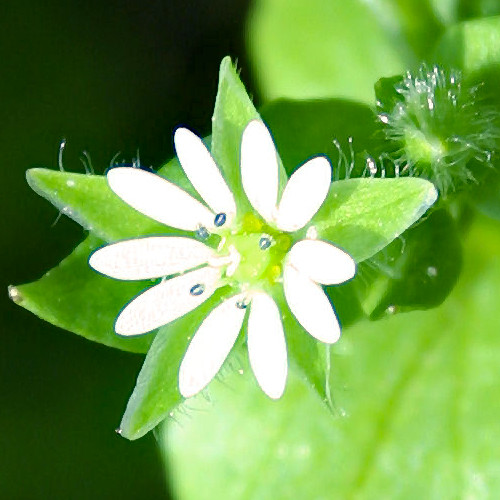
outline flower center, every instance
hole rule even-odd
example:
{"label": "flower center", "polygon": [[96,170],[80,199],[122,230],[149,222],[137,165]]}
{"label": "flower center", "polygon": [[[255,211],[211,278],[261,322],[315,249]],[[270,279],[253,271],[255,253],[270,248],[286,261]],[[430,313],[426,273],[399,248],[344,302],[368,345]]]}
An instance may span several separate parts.
{"label": "flower center", "polygon": [[292,243],[290,236],[266,225],[262,220],[252,214],[246,214],[239,226],[223,236],[219,250],[222,256],[227,255],[231,262],[226,269],[226,277],[240,286],[251,288],[260,288],[266,284],[272,284],[280,278],[282,273],[282,262]]}

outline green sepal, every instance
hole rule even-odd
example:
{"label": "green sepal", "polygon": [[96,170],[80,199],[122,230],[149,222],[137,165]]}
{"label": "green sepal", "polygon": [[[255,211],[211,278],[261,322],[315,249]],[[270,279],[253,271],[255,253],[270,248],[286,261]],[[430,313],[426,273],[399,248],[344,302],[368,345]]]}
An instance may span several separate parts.
{"label": "green sepal", "polygon": [[[212,120],[211,153],[222,172],[225,179],[236,200],[239,215],[249,211],[253,211],[243,190],[241,179],[240,162],[240,149],[242,134],[249,122],[261,118],[245,89],[230,58],[226,57],[221,61],[218,90]],[[286,184],[288,177],[278,156],[279,174],[279,191],[281,192]]]}
{"label": "green sepal", "polygon": [[[437,199],[437,192],[431,182],[417,178],[373,179],[369,177],[333,182],[325,202],[309,224],[316,229],[318,237],[328,241],[344,249],[359,263],[375,254],[386,246],[421,217]],[[302,230],[296,236],[297,241],[306,237],[306,231]]]}
{"label": "green sepal", "polygon": [[133,440],[140,438],[155,427],[168,416],[183,399],[179,392],[178,385],[178,376],[179,368],[189,342],[205,317],[215,307],[232,292],[228,286],[215,291],[214,295],[192,312],[160,328],[148,352],[140,372],[133,392],[129,400],[119,428],[119,434],[128,439]]}
{"label": "green sepal", "polygon": [[88,264],[89,255],[92,251],[101,246],[104,242],[90,235],[66,258],[57,266],[49,271],[37,281],[11,288],[10,293],[16,303],[43,319],[61,328],[69,330],[90,340],[112,347],[127,351],[146,353],[155,334],[127,338],[118,336],[114,331],[114,323],[118,314],[127,302],[152,283],[148,281],[132,282],[117,281],[101,275],[91,269]]}

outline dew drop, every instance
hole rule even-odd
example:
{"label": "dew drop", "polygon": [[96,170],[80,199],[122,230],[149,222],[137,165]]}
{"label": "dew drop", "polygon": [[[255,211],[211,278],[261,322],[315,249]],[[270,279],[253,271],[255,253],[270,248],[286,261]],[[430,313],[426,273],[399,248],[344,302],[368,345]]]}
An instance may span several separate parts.
{"label": "dew drop", "polygon": [[69,187],[74,187],[75,185],[75,181],[71,179],[69,179],[68,181],[67,179],[66,185]]}
{"label": "dew drop", "polygon": [[14,286],[9,286],[8,289],[9,298],[14,302],[16,303],[20,303],[22,301],[22,297],[18,289]]}
{"label": "dew drop", "polygon": [[204,292],[205,288],[206,287],[202,284],[195,284],[190,290],[190,294],[194,296],[198,296],[202,294]]}
{"label": "dew drop", "polygon": [[374,176],[377,172],[377,167],[375,161],[371,158],[367,158],[366,163],[368,170],[371,176]]}
{"label": "dew drop", "polygon": [[378,115],[380,121],[386,124],[389,123],[389,116],[387,114],[383,114],[383,113]]}
{"label": "dew drop", "polygon": [[426,271],[427,275],[430,277],[436,277],[438,273],[438,272],[437,268],[433,266],[429,266]]}
{"label": "dew drop", "polygon": [[318,237],[318,232],[316,227],[314,226],[310,226],[307,230],[306,234],[306,238],[309,239],[317,239]]}

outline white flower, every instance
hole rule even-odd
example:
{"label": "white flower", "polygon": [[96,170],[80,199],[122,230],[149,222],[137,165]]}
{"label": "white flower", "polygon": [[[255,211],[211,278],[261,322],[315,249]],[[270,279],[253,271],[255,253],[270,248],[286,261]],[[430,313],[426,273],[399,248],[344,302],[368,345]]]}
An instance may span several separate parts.
{"label": "white flower", "polygon": [[[340,326],[335,313],[321,286],[343,283],[355,275],[355,262],[346,252],[327,242],[310,238],[299,241],[292,246],[289,233],[305,227],[323,203],[330,187],[331,167],[326,157],[316,157],[303,164],[289,179],[278,202],[279,170],[277,154],[271,135],[262,122],[254,120],[244,129],[241,145],[241,182],[249,202],[263,220],[251,213],[239,213],[235,199],[216,164],[201,139],[185,128],[177,129],[174,139],[177,154],[184,172],[205,203],[200,202],[174,184],[153,173],[130,167],[116,167],[107,172],[109,187],[130,206],[156,221],[181,230],[195,231],[198,239],[176,236],[152,236],[113,243],[98,250],[91,255],[89,263],[95,270],[113,278],[125,280],[164,279],[129,302],[120,313],[114,326],[118,335],[140,335],[171,322],[199,306],[221,286],[230,285],[236,292],[213,309],[198,328],[182,360],[179,375],[179,391],[186,398],[201,391],[218,372],[238,337],[248,308],[248,350],[251,367],[261,388],[270,398],[279,398],[284,391],[287,374],[287,352],[280,311],[268,290],[282,280],[286,300],[292,313],[305,330],[318,340],[328,343],[336,342],[340,335]],[[218,248],[213,248],[199,241],[208,237],[211,232],[221,237]]]}

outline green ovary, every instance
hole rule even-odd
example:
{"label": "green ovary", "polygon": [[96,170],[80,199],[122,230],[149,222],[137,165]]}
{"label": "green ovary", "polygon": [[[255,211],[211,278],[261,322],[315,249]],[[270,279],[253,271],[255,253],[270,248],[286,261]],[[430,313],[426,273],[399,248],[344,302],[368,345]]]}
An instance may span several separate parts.
{"label": "green ovary", "polygon": [[405,133],[405,147],[408,158],[414,162],[432,163],[437,162],[447,154],[446,148],[441,140],[437,137],[433,136],[429,137],[419,130],[410,130]]}
{"label": "green ovary", "polygon": [[[291,238],[287,234],[279,232],[263,223],[259,218],[249,214],[243,220],[238,230],[226,235],[223,246],[219,250],[221,255],[229,254],[235,250],[239,254],[240,260],[238,265],[232,274],[226,277],[240,286],[247,286],[251,288],[259,288],[275,282],[281,275],[283,261],[291,245]],[[269,238],[271,242],[269,248],[261,249],[261,238]]]}

